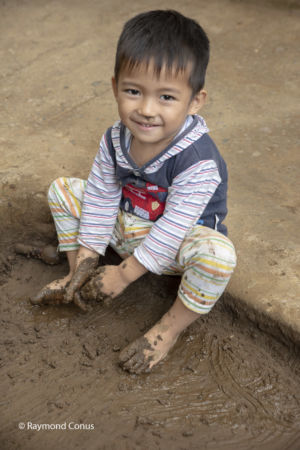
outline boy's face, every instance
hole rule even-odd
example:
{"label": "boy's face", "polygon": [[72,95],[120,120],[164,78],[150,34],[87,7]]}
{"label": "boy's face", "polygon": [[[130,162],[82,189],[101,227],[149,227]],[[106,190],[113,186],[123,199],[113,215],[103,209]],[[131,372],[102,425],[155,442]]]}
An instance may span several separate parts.
{"label": "boy's face", "polygon": [[130,71],[126,68],[121,71],[117,84],[113,77],[112,82],[113,88],[118,107],[120,118],[123,123],[131,132],[137,144],[143,145],[143,148],[152,149],[156,153],[160,152],[170,143],[180,130],[183,125],[188,114],[195,114],[204,104],[206,95],[206,91],[201,91],[192,98],[192,90],[188,82],[190,71],[176,73],[175,71],[170,73],[163,68],[159,76],[155,74],[154,67],[151,62],[148,66],[141,64]]}

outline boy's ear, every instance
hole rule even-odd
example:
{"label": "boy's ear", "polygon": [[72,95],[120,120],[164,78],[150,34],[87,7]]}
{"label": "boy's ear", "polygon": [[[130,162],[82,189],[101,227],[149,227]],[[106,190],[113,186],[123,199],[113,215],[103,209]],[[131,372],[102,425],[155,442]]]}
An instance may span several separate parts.
{"label": "boy's ear", "polygon": [[117,83],[115,78],[113,76],[111,80],[112,82],[112,87],[115,98],[117,99]]}
{"label": "boy's ear", "polygon": [[189,114],[192,115],[197,113],[204,105],[206,101],[207,93],[205,90],[200,90],[199,92],[195,94],[190,103],[189,110]]}

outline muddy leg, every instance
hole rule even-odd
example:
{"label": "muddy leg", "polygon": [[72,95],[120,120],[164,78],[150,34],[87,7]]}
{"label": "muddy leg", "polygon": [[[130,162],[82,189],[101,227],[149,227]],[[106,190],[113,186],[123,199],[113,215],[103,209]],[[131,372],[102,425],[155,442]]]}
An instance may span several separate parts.
{"label": "muddy leg", "polygon": [[55,246],[47,245],[43,247],[37,247],[20,243],[15,245],[15,252],[30,258],[30,257],[39,259],[47,264],[54,265],[59,263],[60,261],[59,255]]}

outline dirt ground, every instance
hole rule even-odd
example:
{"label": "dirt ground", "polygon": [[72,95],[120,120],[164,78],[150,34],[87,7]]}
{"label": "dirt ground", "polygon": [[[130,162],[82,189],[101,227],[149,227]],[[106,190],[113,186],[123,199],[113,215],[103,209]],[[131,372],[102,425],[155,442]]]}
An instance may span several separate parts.
{"label": "dirt ground", "polygon": [[[64,174],[86,178],[101,135],[118,118],[110,87],[115,44],[123,23],[134,14],[152,8],[174,8],[198,20],[207,31],[212,43],[212,58],[207,81],[209,100],[203,114],[228,164],[230,175],[229,210],[228,222],[231,237],[237,248],[239,263],[228,293],[233,299],[247,299],[270,303],[270,314],[277,298],[290,302],[299,298],[299,179],[298,124],[296,120],[297,64],[299,53],[296,32],[299,28],[299,3],[295,1],[214,0],[158,1],[134,0],[129,3],[117,0],[57,1],[35,0],[1,0],[0,5],[1,148],[0,187],[0,369],[1,377],[0,420],[0,448],[6,450],[67,449],[181,449],[298,450],[300,446],[300,352],[280,326],[267,335],[261,322],[248,321],[236,302],[236,308],[223,298],[208,316],[202,317],[183,333],[165,362],[146,375],[128,375],[118,365],[118,353],[125,345],[148,330],[170,306],[176,295],[178,279],[148,274],[135,283],[110,307],[99,304],[85,315],[74,306],[32,306],[28,299],[47,283],[67,273],[66,260],[55,266],[14,254],[14,243],[56,243],[54,229],[46,201],[47,188],[53,179]],[[118,257],[109,251],[105,262],[118,263]],[[299,316],[290,313],[291,324],[299,323]],[[58,429],[36,429],[44,424]],[[285,314],[282,306],[276,313]]]}
{"label": "dirt ground", "polygon": [[[297,352],[263,333],[252,323],[243,320],[220,303],[210,315],[202,318],[183,333],[166,361],[149,374],[137,376],[125,373],[118,365],[118,353],[124,346],[147,330],[169,307],[176,293],[178,279],[148,275],[131,286],[111,308],[99,304],[91,313],[83,314],[74,306],[67,307],[31,306],[28,299],[44,284],[66,272],[66,263],[50,268],[39,261],[12,256],[11,261],[13,268],[1,290],[1,449],[70,449],[76,448],[97,449],[253,449],[286,450],[299,448],[300,430],[300,398],[299,394],[300,362]],[[29,423],[66,425],[67,430],[31,430]],[[117,262],[117,255],[108,255],[108,262]],[[69,430],[81,424],[86,430]],[[19,423],[25,423],[25,430],[18,430]]]}

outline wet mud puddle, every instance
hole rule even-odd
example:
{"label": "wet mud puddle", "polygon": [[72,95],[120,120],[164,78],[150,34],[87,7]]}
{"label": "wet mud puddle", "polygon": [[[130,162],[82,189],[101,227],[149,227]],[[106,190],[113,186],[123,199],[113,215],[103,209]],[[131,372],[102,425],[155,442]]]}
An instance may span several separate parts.
{"label": "wet mud puddle", "polygon": [[[2,449],[26,449],[53,448],[53,440],[63,449],[83,448],[92,449],[249,449],[292,450],[300,448],[300,361],[297,352],[258,330],[254,324],[242,321],[225,309],[221,302],[210,315],[201,318],[181,335],[167,359],[149,374],[131,376],[118,366],[118,353],[129,343],[150,328],[170,306],[175,297],[178,281],[172,278],[147,275],[132,286],[112,306],[97,305],[85,315],[75,306],[32,306],[27,299],[46,284],[66,273],[66,265],[50,267],[37,260],[27,260],[21,256],[9,259],[12,269],[1,288],[1,341],[0,368],[1,372],[0,439]],[[72,422],[79,424],[93,424],[93,429],[82,429],[78,431],[49,430],[39,431],[18,429],[18,422],[49,423],[60,424]]]}

